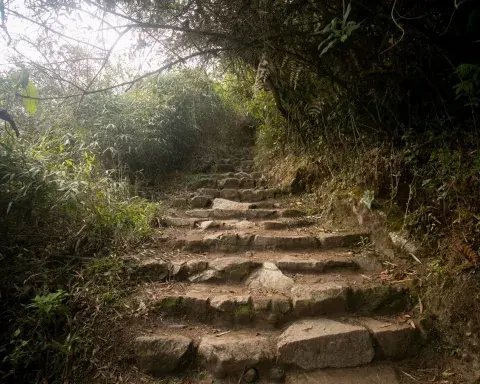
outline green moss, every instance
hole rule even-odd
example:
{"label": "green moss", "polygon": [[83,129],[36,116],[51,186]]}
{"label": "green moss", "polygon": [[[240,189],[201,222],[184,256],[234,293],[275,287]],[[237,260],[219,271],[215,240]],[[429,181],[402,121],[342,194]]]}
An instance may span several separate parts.
{"label": "green moss", "polygon": [[182,306],[182,298],[180,297],[166,297],[160,302],[159,306],[160,308],[165,310],[170,309],[177,308],[181,306]]}
{"label": "green moss", "polygon": [[246,304],[241,304],[236,306],[234,311],[234,315],[236,319],[245,319],[249,318],[249,319],[253,318],[255,314],[255,310],[251,301],[250,301]]}

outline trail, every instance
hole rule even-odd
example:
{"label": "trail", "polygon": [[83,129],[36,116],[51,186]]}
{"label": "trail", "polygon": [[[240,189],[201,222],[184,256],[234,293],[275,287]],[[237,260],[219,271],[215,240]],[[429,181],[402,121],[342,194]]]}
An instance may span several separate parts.
{"label": "trail", "polygon": [[239,150],[229,158],[220,160],[210,173],[199,175],[187,187],[192,193],[188,199],[174,199],[171,204],[178,206],[164,219],[167,226],[156,239],[155,250],[141,257],[135,271],[142,284],[137,296],[149,304],[153,326],[140,330],[133,341],[136,364],[147,375],[162,377],[169,375],[185,377],[185,372],[201,372],[202,383],[277,383],[370,384],[399,383],[397,373],[389,361],[407,358],[418,350],[419,342],[415,329],[398,314],[410,308],[408,287],[398,284],[390,284],[381,280],[382,265],[372,252],[365,252],[361,245],[368,237],[369,233],[325,232],[317,219],[308,216],[300,209],[292,208],[282,190],[268,187],[260,172],[255,172],[250,150]]}

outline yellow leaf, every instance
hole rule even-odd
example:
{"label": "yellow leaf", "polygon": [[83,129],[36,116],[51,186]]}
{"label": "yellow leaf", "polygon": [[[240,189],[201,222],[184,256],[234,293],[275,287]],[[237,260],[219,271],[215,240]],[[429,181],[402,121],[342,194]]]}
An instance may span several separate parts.
{"label": "yellow leaf", "polygon": [[30,115],[34,115],[36,113],[38,104],[38,91],[32,81],[29,81],[27,85],[22,91],[22,96],[24,96],[23,101],[25,107],[27,111]]}

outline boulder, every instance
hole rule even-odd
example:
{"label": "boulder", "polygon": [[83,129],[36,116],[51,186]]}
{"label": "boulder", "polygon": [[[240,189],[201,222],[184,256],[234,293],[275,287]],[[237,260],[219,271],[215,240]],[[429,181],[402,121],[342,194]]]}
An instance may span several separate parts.
{"label": "boulder", "polygon": [[193,348],[193,344],[190,338],[180,335],[154,335],[150,336],[141,336],[136,338],[134,345],[135,354],[140,371],[150,374],[158,375],[175,371],[187,363]]}
{"label": "boulder", "polygon": [[293,287],[294,283],[293,279],[284,275],[277,267],[274,263],[270,262],[264,262],[262,267],[251,275],[248,279],[247,284],[250,289],[263,289],[267,290],[271,292],[287,292]]}
{"label": "boulder", "polygon": [[300,321],[293,324],[279,337],[277,345],[278,358],[280,362],[293,365],[302,369],[309,370],[327,368],[353,367],[370,363],[374,356],[374,350],[369,333],[365,327],[342,323],[327,319],[318,319]]}

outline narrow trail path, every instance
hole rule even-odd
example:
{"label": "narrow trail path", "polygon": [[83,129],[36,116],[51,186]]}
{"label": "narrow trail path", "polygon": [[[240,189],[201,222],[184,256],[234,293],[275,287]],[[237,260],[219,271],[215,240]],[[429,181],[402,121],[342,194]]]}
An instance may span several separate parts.
{"label": "narrow trail path", "polygon": [[[300,210],[285,206],[281,190],[267,187],[261,174],[254,171],[250,150],[238,150],[237,154],[220,161],[210,174],[199,175],[189,186],[192,193],[188,200],[188,209],[177,207],[165,221],[167,227],[156,239],[155,250],[142,257],[135,272],[143,284],[138,296],[148,301],[156,318],[154,328],[140,330],[134,344],[136,363],[141,371],[151,376],[181,375],[188,371],[202,372],[202,383],[253,383],[394,384],[400,381],[390,361],[404,359],[418,351],[419,341],[415,330],[398,315],[410,307],[408,287],[381,280],[382,265],[371,253],[365,252],[361,246],[368,239],[369,233],[322,232],[320,223]],[[174,204],[182,205],[186,200],[177,198]]]}

